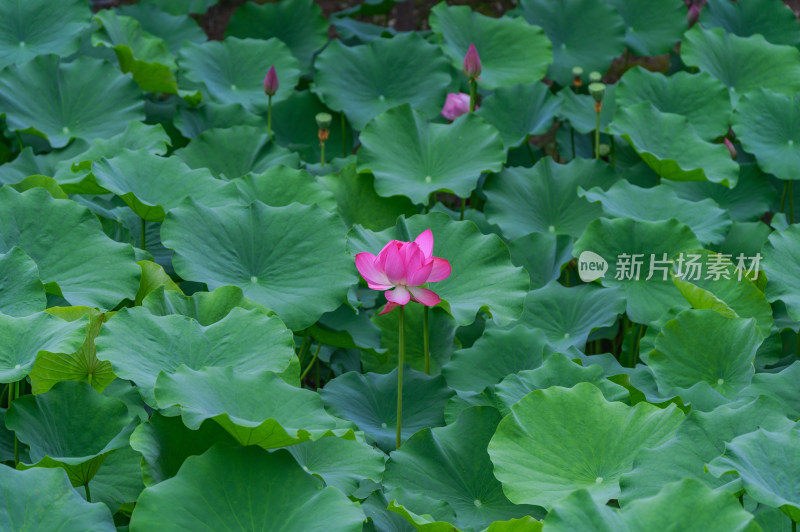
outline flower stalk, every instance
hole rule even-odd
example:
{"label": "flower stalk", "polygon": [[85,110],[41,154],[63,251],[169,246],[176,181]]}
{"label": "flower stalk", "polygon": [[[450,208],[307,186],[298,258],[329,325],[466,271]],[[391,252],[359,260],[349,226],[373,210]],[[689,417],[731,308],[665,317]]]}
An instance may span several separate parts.
{"label": "flower stalk", "polygon": [[318,127],[318,138],[320,142],[321,152],[321,166],[325,167],[325,142],[329,137],[332,120],[332,116],[330,114],[322,112],[324,113],[318,113],[315,117]]}
{"label": "flower stalk", "polygon": [[404,306],[400,306],[398,322],[399,331],[398,344],[398,384],[397,407],[397,420],[396,443],[397,450],[401,445],[402,406],[403,393],[403,369],[405,353],[404,328]]}

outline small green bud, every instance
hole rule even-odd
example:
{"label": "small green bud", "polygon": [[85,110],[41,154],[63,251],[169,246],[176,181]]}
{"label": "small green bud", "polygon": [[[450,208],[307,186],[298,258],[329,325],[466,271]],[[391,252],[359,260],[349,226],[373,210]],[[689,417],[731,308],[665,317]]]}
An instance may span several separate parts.
{"label": "small green bud", "polygon": [[601,143],[599,146],[599,155],[602,157],[608,156],[610,153],[610,147],[609,145],[605,143]]}

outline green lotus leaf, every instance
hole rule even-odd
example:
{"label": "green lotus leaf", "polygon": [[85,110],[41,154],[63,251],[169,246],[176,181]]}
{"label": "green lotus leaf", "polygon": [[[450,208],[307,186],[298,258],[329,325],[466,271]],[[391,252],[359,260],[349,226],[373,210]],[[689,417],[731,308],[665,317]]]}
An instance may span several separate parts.
{"label": "green lotus leaf", "polygon": [[701,242],[718,244],[723,241],[731,226],[730,218],[727,212],[719,207],[711,198],[694,202],[680,198],[673,188],[663,185],[647,188],[638,187],[624,180],[620,180],[607,190],[595,187],[587,191],[579,191],[578,195],[593,203],[600,202],[604,211],[609,217],[628,218],[638,221],[666,221],[673,218],[689,226]]}
{"label": "green lotus leaf", "polygon": [[680,71],[668,77],[658,72],[651,72],[642,68],[632,68],[623,75],[615,96],[617,104],[620,108],[629,107],[648,100],[660,112],[682,115],[686,117],[699,137],[708,142],[727,134],[732,110],[727,87],[706,72],[695,74]]}
{"label": "green lotus leaf", "polygon": [[796,423],[793,427],[779,431],[770,431],[760,428],[752,432],[737,437],[726,444],[724,453],[707,464],[707,469],[716,476],[734,472],[740,476],[746,493],[761,504],[782,510],[795,522],[800,520],[800,496],[795,480],[800,472],[800,463],[794,450],[800,442],[800,430]]}
{"label": "green lotus leaf", "polygon": [[480,108],[475,113],[499,131],[506,148],[512,148],[518,146],[530,135],[540,135],[546,133],[550,128],[562,102],[559,98],[552,95],[544,83],[535,83],[526,85],[521,84],[510,87],[501,87],[482,100]]}
{"label": "green lotus leaf", "polygon": [[57,384],[46,393],[37,395],[25,395],[14,401],[5,416],[6,427],[15,432],[20,441],[27,443],[30,448],[30,463],[20,463],[20,467],[27,469],[33,467],[62,468],[66,471],[73,486],[82,486],[88,484],[109,453],[126,446],[130,434],[139,420],[132,421],[125,404],[118,399],[104,396],[94,390],[86,383],[66,381]]}
{"label": "green lotus leaf", "polygon": [[144,487],[142,478],[141,455],[129,447],[125,446],[107,456],[102,465],[90,482],[90,493],[93,501],[104,503],[112,512],[116,513],[122,509],[122,504],[134,504]]}
{"label": "green lotus leaf", "polygon": [[[683,181],[710,181],[731,187],[735,186],[739,171],[737,163],[731,160],[730,153],[723,144],[712,144],[699,137],[686,117],[670,113],[662,113],[647,101],[627,107],[620,107],[609,127],[613,133],[623,136],[651,169],[662,178]],[[659,123],[659,128],[648,127],[654,123]]]}
{"label": "green lotus leaf", "polygon": [[[305,205],[316,204],[331,212],[336,209],[336,202],[331,192],[315,177],[307,171],[279,165],[270,167],[262,173],[250,174],[232,181],[239,193],[239,198],[246,203],[260,201],[270,206],[277,207],[285,206],[295,202]],[[200,203],[205,203],[199,199]]]}
{"label": "green lotus leaf", "polygon": [[167,45],[170,52],[176,55],[184,42],[199,43],[206,41],[207,37],[195,20],[182,13],[178,15],[166,13],[157,6],[145,1],[132,5],[122,5],[117,8],[117,12],[121,15],[136,19],[141,25],[143,30],[163,40]]}
{"label": "green lotus leaf", "polygon": [[10,467],[1,467],[0,472],[0,485],[4,486],[0,494],[0,529],[22,532],[45,532],[55,530],[63,532],[112,532],[116,530],[111,514],[103,503],[88,503],[73,489],[65,473],[57,470],[37,468],[23,471],[18,471]]}
{"label": "green lotus leaf", "polygon": [[470,44],[474,44],[480,56],[482,68],[478,85],[482,88],[489,89],[535,83],[544,77],[553,58],[552,46],[541,28],[527,24],[523,20],[506,17],[494,18],[472,11],[469,6],[448,6],[443,2],[439,2],[431,11],[429,21],[432,31],[442,35],[444,41],[443,50],[456,70],[462,70],[463,61]]}
{"label": "green lotus leaf", "polygon": [[625,41],[627,46],[633,53],[643,56],[656,56],[670,52],[686,28],[686,11],[684,6],[670,0],[659,0],[643,4],[634,0],[612,0],[608,3],[617,10],[624,22],[626,30]]}
{"label": "green lotus leaf", "polygon": [[357,311],[348,303],[344,303],[334,311],[325,314],[313,325],[306,330],[307,335],[324,345],[348,349],[359,349],[369,352],[379,358],[386,350],[381,348],[381,331],[370,319],[370,313],[362,311]]}
{"label": "green lotus leaf", "polygon": [[550,281],[558,278],[561,273],[561,266],[572,259],[572,238],[567,235],[556,235],[548,232],[546,233],[531,233],[512,240],[508,243],[512,261],[515,265],[524,267],[530,276],[531,284],[531,289],[541,288]]}
{"label": "green lotus leaf", "polygon": [[180,76],[191,83],[183,88],[201,88],[204,94],[217,103],[240,103],[248,110],[256,112],[267,111],[268,99],[263,90],[263,79],[270,67],[274,66],[279,77],[280,87],[272,99],[274,103],[288,97],[292,92],[299,79],[300,73],[299,64],[287,46],[277,39],[261,40],[230,37],[222,41],[210,41],[200,44],[187,43],[180,49],[178,62]]}
{"label": "green lotus leaf", "polygon": [[196,320],[200,325],[207,326],[222,320],[235,308],[240,307],[246,310],[257,310],[268,316],[275,316],[274,312],[259,304],[246,298],[240,288],[233,286],[222,286],[211,292],[196,292],[190,296],[186,296],[181,292],[157,288],[143,300],[142,306],[152,314],[158,316],[165,316],[175,314],[187,316]]}
{"label": "green lotus leaf", "polygon": [[46,296],[44,287],[39,279],[38,269],[35,262],[21,249],[17,247],[12,247],[4,254],[0,254],[0,313],[14,317],[24,317],[42,311],[46,308]]}
{"label": "green lotus leaf", "polygon": [[[594,105],[595,101],[589,94],[577,94],[571,90],[561,90],[557,95],[562,101],[559,113],[562,117],[567,118],[571,127],[579,133],[592,133],[596,128],[596,113]],[[605,132],[607,127],[614,117],[616,110],[615,96],[617,84],[606,86],[602,109],[600,115],[600,130]]]}
{"label": "green lotus leaf", "polygon": [[759,34],[766,38],[770,43],[795,46],[800,43],[800,30],[797,26],[797,20],[791,9],[785,4],[777,0],[767,0],[762,2],[757,0],[747,0],[733,3],[722,0],[709,0],[701,11],[700,21],[705,28],[722,28],[728,33],[744,37]]}
{"label": "green lotus leaf", "polygon": [[150,261],[138,261],[137,263],[142,269],[142,276],[140,286],[134,302],[135,306],[141,305],[145,297],[160,287],[167,291],[176,291],[182,293],[180,288],[165,271],[160,265]]}
{"label": "green lotus leaf", "polygon": [[12,187],[19,192],[23,192],[32,188],[40,187],[45,189],[54,199],[68,199],[68,195],[64,191],[53,178],[42,175],[30,175],[18,183],[12,184]]}
{"label": "green lotus leaf", "polygon": [[769,242],[763,247],[763,269],[769,280],[766,286],[765,294],[768,301],[773,302],[780,300],[785,304],[787,313],[794,321],[800,321],[800,294],[796,289],[796,281],[800,272],[800,226],[792,225],[780,232],[776,231],[769,236]]}
{"label": "green lotus leaf", "polygon": [[601,206],[591,204],[578,196],[578,188],[596,184],[608,187],[618,178],[607,165],[595,160],[577,159],[565,165],[556,163],[551,157],[540,159],[533,168],[518,167],[508,168],[487,178],[484,189],[487,200],[485,210],[489,222],[498,224],[507,238],[518,238],[533,232],[560,235],[580,236],[591,221],[599,217],[602,212]]}
{"label": "green lotus leaf", "polygon": [[207,168],[215,177],[223,179],[234,179],[252,172],[259,173],[272,166],[283,164],[292,167],[297,167],[299,163],[299,156],[279,146],[270,140],[264,128],[251,126],[234,126],[226,129],[208,129],[193,139],[187,147],[176,150],[175,155],[181,158],[190,167],[196,169]]}
{"label": "green lotus leaf", "polygon": [[277,318],[271,318],[258,311],[234,308],[224,319],[204,327],[193,319],[181,315],[155,316],[140,308],[121,310],[102,327],[95,342],[98,359],[110,361],[116,374],[120,377],[134,382],[149,404],[153,405],[153,392],[159,372],[172,373],[182,365],[192,369],[231,366],[242,372],[268,370],[283,374],[289,380],[296,379],[299,371],[291,334]]}
{"label": "green lotus leaf", "polygon": [[[142,95],[140,89],[129,76],[120,74],[118,70],[106,62],[89,57],[80,57],[69,63],[64,63],[57,55],[43,55],[23,64],[11,65],[0,71],[0,106],[5,114],[9,129],[19,131],[32,130],[47,138],[54,148],[64,147],[73,137],[89,141],[96,138],[108,138],[122,132],[130,121],[144,119]],[[30,87],[38,87],[34,92]]]}
{"label": "green lotus leaf", "polygon": [[658,445],[672,437],[684,416],[673,404],[664,410],[643,402],[631,407],[619,402],[607,402],[597,387],[588,383],[580,383],[569,389],[555,387],[531,392],[512,407],[512,413],[502,420],[488,447],[494,467],[494,475],[502,483],[506,497],[518,504],[534,504],[548,508],[580,489],[587,489],[593,500],[601,504],[619,495],[619,477],[630,469],[637,454],[641,449]]}
{"label": "green lotus leaf", "polygon": [[343,111],[354,128],[360,130],[374,117],[393,107],[406,104],[430,116],[438,115],[446,90],[451,82],[450,69],[440,47],[427,43],[417,32],[407,32],[390,39],[378,39],[366,45],[347,47],[335,40],[315,59],[315,79],[312,89],[328,107],[336,111]]}
{"label": "green lotus leaf", "polygon": [[795,362],[777,373],[756,373],[751,384],[740,392],[740,398],[755,398],[763,395],[775,399],[781,407],[773,409],[794,419],[800,418],[800,402],[796,393],[796,378],[800,378],[800,363]]}
{"label": "green lotus leaf", "polygon": [[[329,381],[320,392],[326,407],[332,414],[355,423],[364,433],[377,442],[379,448],[387,452],[394,449],[396,445],[397,411],[397,368],[386,374],[348,372]],[[449,398],[454,395],[454,391],[448,388],[442,376],[431,377],[405,366],[403,388],[402,436],[403,442],[421,429],[445,425],[444,408]]]}
{"label": "green lotus leaf", "polygon": [[206,12],[208,8],[217,4],[220,0],[143,0],[142,4],[151,4],[168,13],[173,15],[202,14]]}
{"label": "green lotus leaf", "polygon": [[[66,58],[78,50],[83,35],[91,29],[91,11],[83,0],[67,0],[55,3],[44,0],[32,0],[24,2],[5,2],[0,7],[0,69],[12,64],[20,65],[38,56],[46,54],[59,54]],[[57,27],[59,31],[52,31]]]}
{"label": "green lotus leaf", "polygon": [[444,501],[434,502],[424,496],[419,495],[406,492],[403,496],[405,500],[415,500],[418,507],[421,504],[433,509],[432,511],[438,515],[443,516],[445,520],[438,520],[429,514],[420,515],[410,511],[403,506],[396,503],[396,501],[391,501],[388,506],[389,511],[397,513],[405,519],[406,523],[412,525],[412,530],[427,532],[462,532],[450,523],[455,520],[455,514],[453,509]]}
{"label": "green lotus leaf", "polygon": [[701,71],[708,72],[728,87],[731,95],[731,101],[735,104],[742,95],[765,87],[775,92],[792,95],[800,89],[800,52],[796,47],[771,44],[766,41],[762,35],[756,34],[749,37],[742,37],[726,32],[720,28],[704,29],[697,25],[685,33],[681,48],[681,58],[686,65],[698,67]]}
{"label": "green lotus leaf", "polygon": [[596,2],[592,0],[578,0],[565,3],[546,0],[525,0],[520,3],[519,12],[529,23],[543,28],[553,47],[553,59],[547,77],[564,86],[572,85],[572,67],[581,66],[585,72],[597,71],[606,72],[612,60],[623,53],[626,42],[624,21],[613,7],[603,2]]}
{"label": "green lotus leaf", "polygon": [[310,0],[288,0],[281,3],[260,5],[246,2],[234,12],[226,29],[226,36],[231,37],[261,39],[277,38],[285,43],[300,63],[302,72],[308,72],[311,68],[313,56],[328,42],[328,23],[319,5]]}
{"label": "green lotus leaf", "polygon": [[[310,326],[325,312],[335,310],[344,299],[348,289],[356,282],[354,262],[345,252],[345,228],[337,216],[325,212],[319,207],[294,204],[284,207],[271,207],[257,201],[247,206],[205,207],[190,199],[170,212],[161,229],[163,245],[175,250],[173,262],[176,271],[184,279],[206,283],[211,290],[224,285],[240,286],[245,296],[274,310],[291,329],[300,330]],[[320,258],[324,258],[325,268],[320,268]]]}
{"label": "green lotus leaf", "polygon": [[[445,501],[455,511],[455,519],[450,522],[461,530],[482,530],[494,521],[533,515],[540,516],[541,509],[533,506],[512,504],[505,496],[501,484],[492,476],[492,463],[486,450],[488,443],[502,417],[496,409],[484,407],[472,407],[463,411],[455,422],[445,427],[423,429],[410,438],[401,448],[394,452],[387,463],[384,478],[387,498],[415,513],[431,515],[434,519],[447,520],[449,516],[436,516],[435,503]],[[407,493],[417,496],[407,500],[403,497]],[[436,498],[430,498],[435,492]]]}
{"label": "green lotus leaf", "polygon": [[194,138],[209,129],[224,129],[240,125],[253,126],[263,126],[265,120],[260,116],[249,112],[239,103],[219,104],[212,102],[206,102],[195,107],[178,107],[173,124],[180,131],[182,135],[190,139]]}
{"label": "green lotus leaf", "polygon": [[468,325],[473,323],[479,310],[490,312],[495,322],[501,326],[519,318],[525,296],[528,292],[529,279],[523,269],[512,266],[506,246],[498,236],[481,234],[476,225],[470,221],[456,222],[441,212],[399,219],[396,227],[376,234],[356,226],[348,236],[348,251],[353,254],[360,252],[378,253],[388,241],[394,239],[409,241],[427,229],[431,229],[434,237],[434,256],[445,258],[451,264],[451,273],[448,278],[430,286],[446,303],[445,309],[454,317],[459,325]]}
{"label": "green lotus leaf", "polygon": [[412,532],[416,529],[407,520],[397,512],[389,509],[390,504],[381,491],[375,491],[371,495],[361,502],[361,507],[368,519],[364,525],[363,532],[376,532],[380,531],[395,532]]}

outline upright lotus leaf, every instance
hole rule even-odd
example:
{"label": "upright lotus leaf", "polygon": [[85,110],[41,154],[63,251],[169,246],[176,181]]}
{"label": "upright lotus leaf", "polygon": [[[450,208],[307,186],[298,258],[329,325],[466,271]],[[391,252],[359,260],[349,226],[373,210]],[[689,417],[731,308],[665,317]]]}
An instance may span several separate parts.
{"label": "upright lotus leaf", "polygon": [[[12,64],[22,64],[40,55],[49,54],[59,54],[65,57],[77,51],[84,33],[90,31],[91,11],[84,0],[66,0],[55,3],[44,0],[30,0],[23,2],[4,2],[0,7],[0,69]],[[59,31],[52,31],[57,27]]]}
{"label": "upright lotus leaf", "polygon": [[766,41],[762,35],[756,34],[749,37],[742,37],[726,32],[720,28],[705,29],[698,25],[685,33],[681,47],[681,58],[686,65],[698,67],[702,71],[708,72],[728,87],[731,95],[731,101],[735,104],[742,95],[766,87],[775,92],[792,95],[800,89],[800,52],[796,47],[771,44]]}
{"label": "upright lotus leaf", "polygon": [[719,244],[724,240],[731,226],[730,216],[711,199],[705,199],[698,201],[691,201],[680,198],[673,188],[663,185],[647,188],[638,187],[625,180],[620,180],[607,190],[597,187],[584,191],[579,191],[578,195],[594,203],[599,202],[607,216],[618,218],[628,218],[638,221],[666,221],[673,218],[690,227],[702,243]]}
{"label": "upright lotus leaf", "polygon": [[136,4],[119,6],[116,10],[121,15],[136,19],[145,31],[163,40],[167,45],[170,52],[176,55],[184,42],[200,43],[206,41],[207,37],[195,20],[184,13],[177,15],[166,13],[151,3],[140,2]]}
{"label": "upright lotus leaf", "polygon": [[593,500],[601,504],[619,495],[619,477],[630,469],[637,454],[641,449],[658,445],[672,437],[683,419],[683,414],[673,404],[663,410],[644,402],[631,407],[619,402],[608,402],[597,387],[588,383],[580,383],[570,389],[556,387],[533,391],[512,407],[512,413],[502,420],[488,447],[494,467],[494,475],[503,485],[503,490],[510,500],[518,504],[534,504],[548,508],[581,488],[588,490]]}
{"label": "upright lotus leaf", "polygon": [[549,344],[554,350],[562,352],[572,346],[583,348],[592,330],[601,327],[607,327],[615,323],[619,314],[624,313],[626,308],[625,292],[618,287],[605,288],[595,285],[584,285],[568,288],[554,280],[542,288],[530,292],[526,298],[524,311],[520,319],[520,323],[543,332]]}
{"label": "upright lotus leaf", "polygon": [[766,286],[765,294],[770,303],[780,299],[785,305],[787,314],[795,321],[800,321],[800,294],[795,287],[800,271],[800,226],[791,225],[782,231],[773,232],[769,237],[769,242],[763,247],[763,269],[769,280]]}
{"label": "upright lotus leaf", "polygon": [[21,249],[17,247],[12,247],[5,253],[0,255],[0,313],[14,317],[24,317],[44,310],[47,304],[45,290],[39,278],[38,269],[35,262]]}
{"label": "upright lotus leaf", "polygon": [[[628,107],[620,107],[615,115],[614,120],[609,126],[612,132],[622,136],[656,174],[665,179],[684,181],[709,181],[723,184],[731,188],[735,186],[739,171],[737,163],[732,160],[729,152],[723,144],[713,144],[702,139],[695,131],[688,119],[683,116],[659,111],[648,100]],[[658,129],[649,126],[654,123],[659,123]]]}
{"label": "upright lotus leaf", "polygon": [[614,58],[622,54],[625,47],[625,25],[623,19],[611,5],[593,0],[579,0],[568,2],[553,2],[549,0],[524,0],[519,7],[519,13],[530,23],[542,27],[553,46],[553,61],[546,76],[563,86],[572,85],[572,67],[581,66],[585,72],[595,71],[606,72]]}
{"label": "upright lotus leaf", "polygon": [[471,347],[455,351],[452,358],[442,369],[442,373],[445,377],[449,386],[457,390],[479,392],[499,382],[507,375],[538,367],[542,362],[542,355],[547,342],[543,332],[523,325],[517,325],[512,328],[504,329],[488,329]]}
{"label": "upright lotus leaf", "polygon": [[206,419],[213,419],[227,431],[242,445],[257,445],[267,449],[274,449],[330,434],[332,430],[341,427],[341,422],[327,413],[318,394],[312,391],[287,384],[278,374],[268,370],[256,372],[236,370],[232,367],[209,366],[196,370],[183,366],[171,373],[161,372],[156,380],[155,397],[160,408],[179,407],[184,425],[196,431]]}
{"label": "upright lotus leaf", "polygon": [[252,172],[259,173],[272,166],[283,164],[292,167],[298,167],[300,157],[271,141],[263,127],[247,126],[234,126],[229,128],[219,129],[208,129],[193,139],[189,145],[176,151],[175,155],[181,158],[190,167],[196,169],[207,168],[215,177],[223,179],[234,179]]}
{"label": "upright lotus leaf", "polygon": [[786,368],[776,373],[756,373],[750,386],[746,387],[739,395],[743,398],[755,398],[763,395],[775,399],[781,407],[774,410],[795,419],[800,418],[800,401],[797,396],[797,383],[800,376],[800,363],[794,362]]}
{"label": "upright lotus leaf", "polygon": [[26,63],[11,65],[0,71],[0,107],[4,111],[9,129],[13,131],[34,131],[48,139],[53,148],[65,147],[73,137],[89,141],[96,138],[107,138],[122,132],[131,120],[144,119],[144,104],[140,90],[131,77],[122,74],[111,64],[86,56],[80,57],[69,63],[62,62],[58,55],[42,55]]}
{"label": "upright lotus leaf", "polygon": [[578,196],[578,188],[593,185],[608,187],[618,178],[611,168],[599,160],[577,159],[565,165],[556,163],[551,157],[544,157],[532,168],[516,167],[506,168],[501,172],[491,176],[485,181],[484,192],[487,199],[485,209],[488,221],[499,225],[507,238],[518,238],[533,232],[560,235],[580,236],[588,224],[603,214],[600,206],[591,204]]}
{"label": "upright lotus leaf", "polygon": [[257,310],[268,316],[275,316],[274,312],[261,305],[246,298],[240,288],[233,286],[222,286],[211,292],[196,292],[189,297],[180,292],[163,289],[156,289],[143,300],[142,306],[152,314],[158,316],[177,314],[195,319],[200,325],[207,326],[222,320],[235,308],[240,307],[246,310]]}
{"label": "upright lotus leaf", "polygon": [[678,114],[686,117],[699,137],[708,142],[727,134],[732,110],[727,87],[707,72],[692,74],[681,72],[668,76],[638,67],[626,71],[621,80],[614,96],[619,107],[630,107],[638,103],[649,101],[659,112]]}
{"label": "upright lotus leaf", "polygon": [[643,56],[656,56],[670,52],[687,27],[685,7],[679,3],[668,0],[657,0],[644,4],[634,0],[610,0],[609,4],[616,9],[622,18],[626,29],[625,42],[627,47],[635,54]]}
{"label": "upright lotus leaf", "polygon": [[217,4],[220,0],[143,0],[142,4],[151,4],[172,15],[203,14],[208,10],[208,8]]}
{"label": "upright lotus leaf", "polygon": [[431,229],[435,241],[434,255],[449,260],[451,267],[451,276],[431,286],[446,303],[446,308],[459,325],[468,325],[474,322],[477,312],[483,310],[489,312],[497,324],[501,326],[519,318],[525,296],[528,292],[529,280],[523,269],[511,265],[507,247],[498,236],[481,234],[476,225],[470,221],[456,222],[443,213],[431,213],[399,219],[396,227],[379,233],[373,233],[357,226],[348,235],[348,251],[353,254],[360,252],[377,253],[391,239],[409,241],[427,229]]}
{"label": "upright lotus leaf", "polygon": [[194,138],[209,129],[224,129],[240,125],[253,126],[263,126],[265,120],[260,116],[250,112],[239,103],[220,104],[212,102],[206,102],[195,107],[178,107],[173,122],[174,126],[180,131],[182,135],[190,139]]}
{"label": "upright lotus leaf", "polygon": [[20,471],[10,467],[0,467],[0,529],[22,532],[45,532],[56,530],[63,532],[115,532],[116,528],[108,508],[103,503],[88,503],[73,488],[64,472],[57,470],[38,468]]}
{"label": "upright lotus leaf", "polygon": [[494,89],[522,84],[531,84],[539,81],[544,77],[553,58],[552,46],[541,28],[527,24],[523,20],[506,17],[494,18],[475,12],[468,6],[449,6],[440,1],[431,11],[429,22],[433,32],[443,35],[444,42],[443,49],[451,63],[457,70],[461,70],[464,58],[471,44],[474,44],[480,56],[482,68],[479,85],[486,89]]}
{"label": "upright lotus leaf", "polygon": [[[332,414],[353,422],[386,452],[395,449],[397,416],[396,404],[397,398],[397,369],[387,374],[348,372],[329,381],[320,393],[325,405]],[[448,388],[442,376],[431,377],[407,367],[404,370],[402,427],[402,437],[404,441],[420,429],[445,425],[444,414],[445,403],[454,395],[454,391]]]}
{"label": "upright lotus leaf", "polygon": [[137,261],[142,270],[142,276],[139,289],[134,302],[135,306],[141,305],[146,296],[161,287],[168,291],[173,291],[182,292],[180,288],[159,264],[149,261]]}
{"label": "upright lotus leaf", "polygon": [[102,464],[108,454],[127,445],[129,436],[139,420],[132,421],[125,404],[120,400],[102,395],[94,390],[86,383],[66,381],[58,384],[46,393],[37,395],[25,395],[14,401],[5,416],[6,426],[17,434],[18,439],[30,446],[30,463],[21,463],[22,468],[40,467],[65,469],[73,486],[84,486],[89,482]]}
{"label": "upright lotus leaf", "polygon": [[[447,516],[437,516],[432,502],[445,501],[455,511],[455,519],[450,522],[461,530],[470,531],[482,530],[494,521],[533,515],[541,516],[541,509],[530,505],[515,505],[506,498],[500,482],[493,477],[492,466],[486,448],[501,418],[496,408],[472,407],[463,411],[455,422],[445,427],[423,429],[410,438],[401,448],[391,454],[384,477],[387,498],[417,514],[429,514],[435,519],[447,520]],[[408,501],[404,499],[405,494],[412,494]]]}
{"label": "upright lotus leaf", "polygon": [[727,473],[738,473],[747,494],[760,503],[775,508],[779,508],[795,522],[800,521],[800,490],[796,480],[800,474],[800,461],[797,456],[796,450],[800,440],[800,427],[796,424],[791,428],[773,432],[760,428],[750,433],[739,436],[726,444],[724,453],[707,464],[708,470],[717,477]]}
{"label": "upright lotus leaf", "polygon": [[0,252],[5,253],[16,245],[37,263],[40,278],[48,292],[59,293],[72,304],[113,309],[123,298],[133,298],[139,283],[140,270],[135,261],[131,245],[114,242],[103,233],[99,220],[87,209],[69,200],[55,200],[43,188],[33,188],[21,194],[8,187],[1,187],[0,202],[4,207],[0,212]]}
{"label": "upright lotus leaf", "polygon": [[305,170],[291,168],[280,165],[271,167],[261,173],[250,174],[232,181],[239,193],[239,199],[245,203],[259,201],[274,207],[282,207],[296,202],[305,205],[316,204],[331,212],[336,209],[336,202],[332,193],[314,176]]}
{"label": "upright lotus leaf", "polygon": [[[596,120],[597,116],[594,106],[594,99],[588,94],[581,94],[568,90],[562,90],[557,93],[558,98],[562,100],[559,115],[569,120],[569,126],[579,133],[592,133],[596,128]],[[600,115],[600,129],[604,132],[616,113],[615,95],[618,84],[607,85],[603,99],[603,105]],[[616,157],[619,161],[619,151]],[[576,142],[580,141],[579,137]]]}
{"label": "upright lotus leaf", "polygon": [[234,12],[226,29],[226,36],[231,37],[261,39],[277,38],[285,43],[300,63],[301,71],[305,73],[310,71],[314,54],[328,43],[328,23],[319,5],[311,0],[289,0],[273,4],[264,4],[244,3]]}
{"label": "upright lotus leaf", "polygon": [[701,11],[700,22],[705,28],[722,28],[728,33],[744,37],[759,34],[766,38],[770,43],[795,46],[800,43],[800,29],[797,24],[797,20],[791,8],[779,0],[744,0],[736,2],[729,2],[725,0],[709,0]]}
{"label": "upright lotus leaf", "polygon": [[490,95],[482,100],[480,108],[476,113],[499,131],[506,148],[512,148],[518,146],[530,135],[540,135],[546,133],[550,128],[561,105],[561,100],[550,93],[548,87],[543,83],[531,83],[499,88]]}
{"label": "upright lotus leaf", "polygon": [[561,273],[561,266],[571,260],[573,239],[567,235],[557,235],[550,233],[534,233],[515,238],[508,243],[512,261],[515,265],[524,267],[531,279],[531,289],[541,288],[550,281],[558,278]]}
{"label": "upright lotus leaf", "polygon": [[257,201],[246,206],[206,207],[195,202],[191,198],[168,214],[161,231],[164,245],[176,251],[172,261],[176,271],[184,279],[206,283],[211,290],[224,285],[233,285],[241,288],[245,296],[275,311],[290,329],[300,330],[310,326],[325,312],[335,310],[345,298],[347,291],[356,281],[354,262],[345,252],[345,228],[337,216],[326,212],[316,205],[308,206],[294,204],[284,207],[271,207]]}
{"label": "upright lotus leaf", "polygon": [[292,93],[300,75],[299,63],[286,45],[277,39],[261,40],[229,37],[223,41],[210,41],[200,44],[187,43],[181,48],[178,61],[180,75],[193,83],[193,87],[202,87],[204,93],[217,103],[241,103],[246,109],[256,112],[266,111],[268,104],[268,100],[263,88],[264,77],[271,66],[275,67],[280,79],[280,86],[273,98],[273,103],[285,99]]}

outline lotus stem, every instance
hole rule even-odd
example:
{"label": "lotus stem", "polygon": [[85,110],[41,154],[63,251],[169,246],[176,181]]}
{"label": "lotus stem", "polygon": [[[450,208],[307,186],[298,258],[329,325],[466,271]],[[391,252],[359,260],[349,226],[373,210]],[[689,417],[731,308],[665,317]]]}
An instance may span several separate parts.
{"label": "lotus stem", "polygon": [[321,167],[325,167],[325,142],[321,140],[320,144],[321,148]]}
{"label": "lotus stem", "polygon": [[571,149],[572,159],[574,160],[576,156],[575,147],[575,140],[574,129],[570,123],[570,135]]}
{"label": "lotus stem", "polygon": [[298,354],[298,360],[302,367],[303,359],[308,348],[311,342],[311,338],[307,335],[305,335],[300,350]]}
{"label": "lotus stem", "polygon": [[146,250],[146,222],[144,218],[142,218],[141,221],[141,248],[142,250]]}
{"label": "lotus stem", "polygon": [[595,141],[595,148],[594,153],[597,160],[600,156],[599,152],[600,138],[600,120],[601,106],[595,105],[596,114],[596,118]]}
{"label": "lotus stem", "polygon": [[272,95],[268,95],[268,138],[270,138],[271,140],[272,135],[271,131],[272,117]]}
{"label": "lotus stem", "polygon": [[470,89],[470,112],[474,112],[476,107],[476,102],[477,84],[476,80],[471,78],[469,81]]}
{"label": "lotus stem", "polygon": [[424,306],[423,311],[423,333],[424,351],[425,373],[430,376],[430,365],[429,342],[429,308],[426,306]]}
{"label": "lotus stem", "polygon": [[300,378],[301,384],[303,379],[307,374],[311,368],[315,363],[318,357],[322,344],[323,343],[319,342],[314,354],[309,364],[303,372],[301,373]]}
{"label": "lotus stem", "polygon": [[536,161],[534,153],[532,148],[531,147],[530,143],[526,137],[526,139],[525,144],[528,152],[531,159],[532,165],[535,165]]}
{"label": "lotus stem", "polygon": [[87,481],[84,485],[87,502],[91,502],[91,496],[89,486],[89,482]]}
{"label": "lotus stem", "polygon": [[404,328],[404,305],[400,305],[399,310],[398,326],[399,328],[398,351],[398,384],[397,407],[397,421],[396,444],[397,450],[401,445],[402,404],[403,378],[403,368],[405,353]]}
{"label": "lotus stem", "polygon": [[781,197],[780,208],[780,212],[784,212],[785,208],[785,202],[787,194],[788,186],[789,181],[785,181],[784,184],[783,191]]}
{"label": "lotus stem", "polygon": [[461,198],[460,220],[461,221],[465,220],[464,219],[464,215],[466,202],[466,198]]}
{"label": "lotus stem", "polygon": [[793,198],[793,182],[788,180],[788,187],[789,205],[790,215],[789,219],[791,224],[795,223],[794,222]]}
{"label": "lotus stem", "polygon": [[343,110],[340,115],[341,119],[342,142],[342,156],[345,157],[347,156],[346,141],[346,130],[345,115]]}

